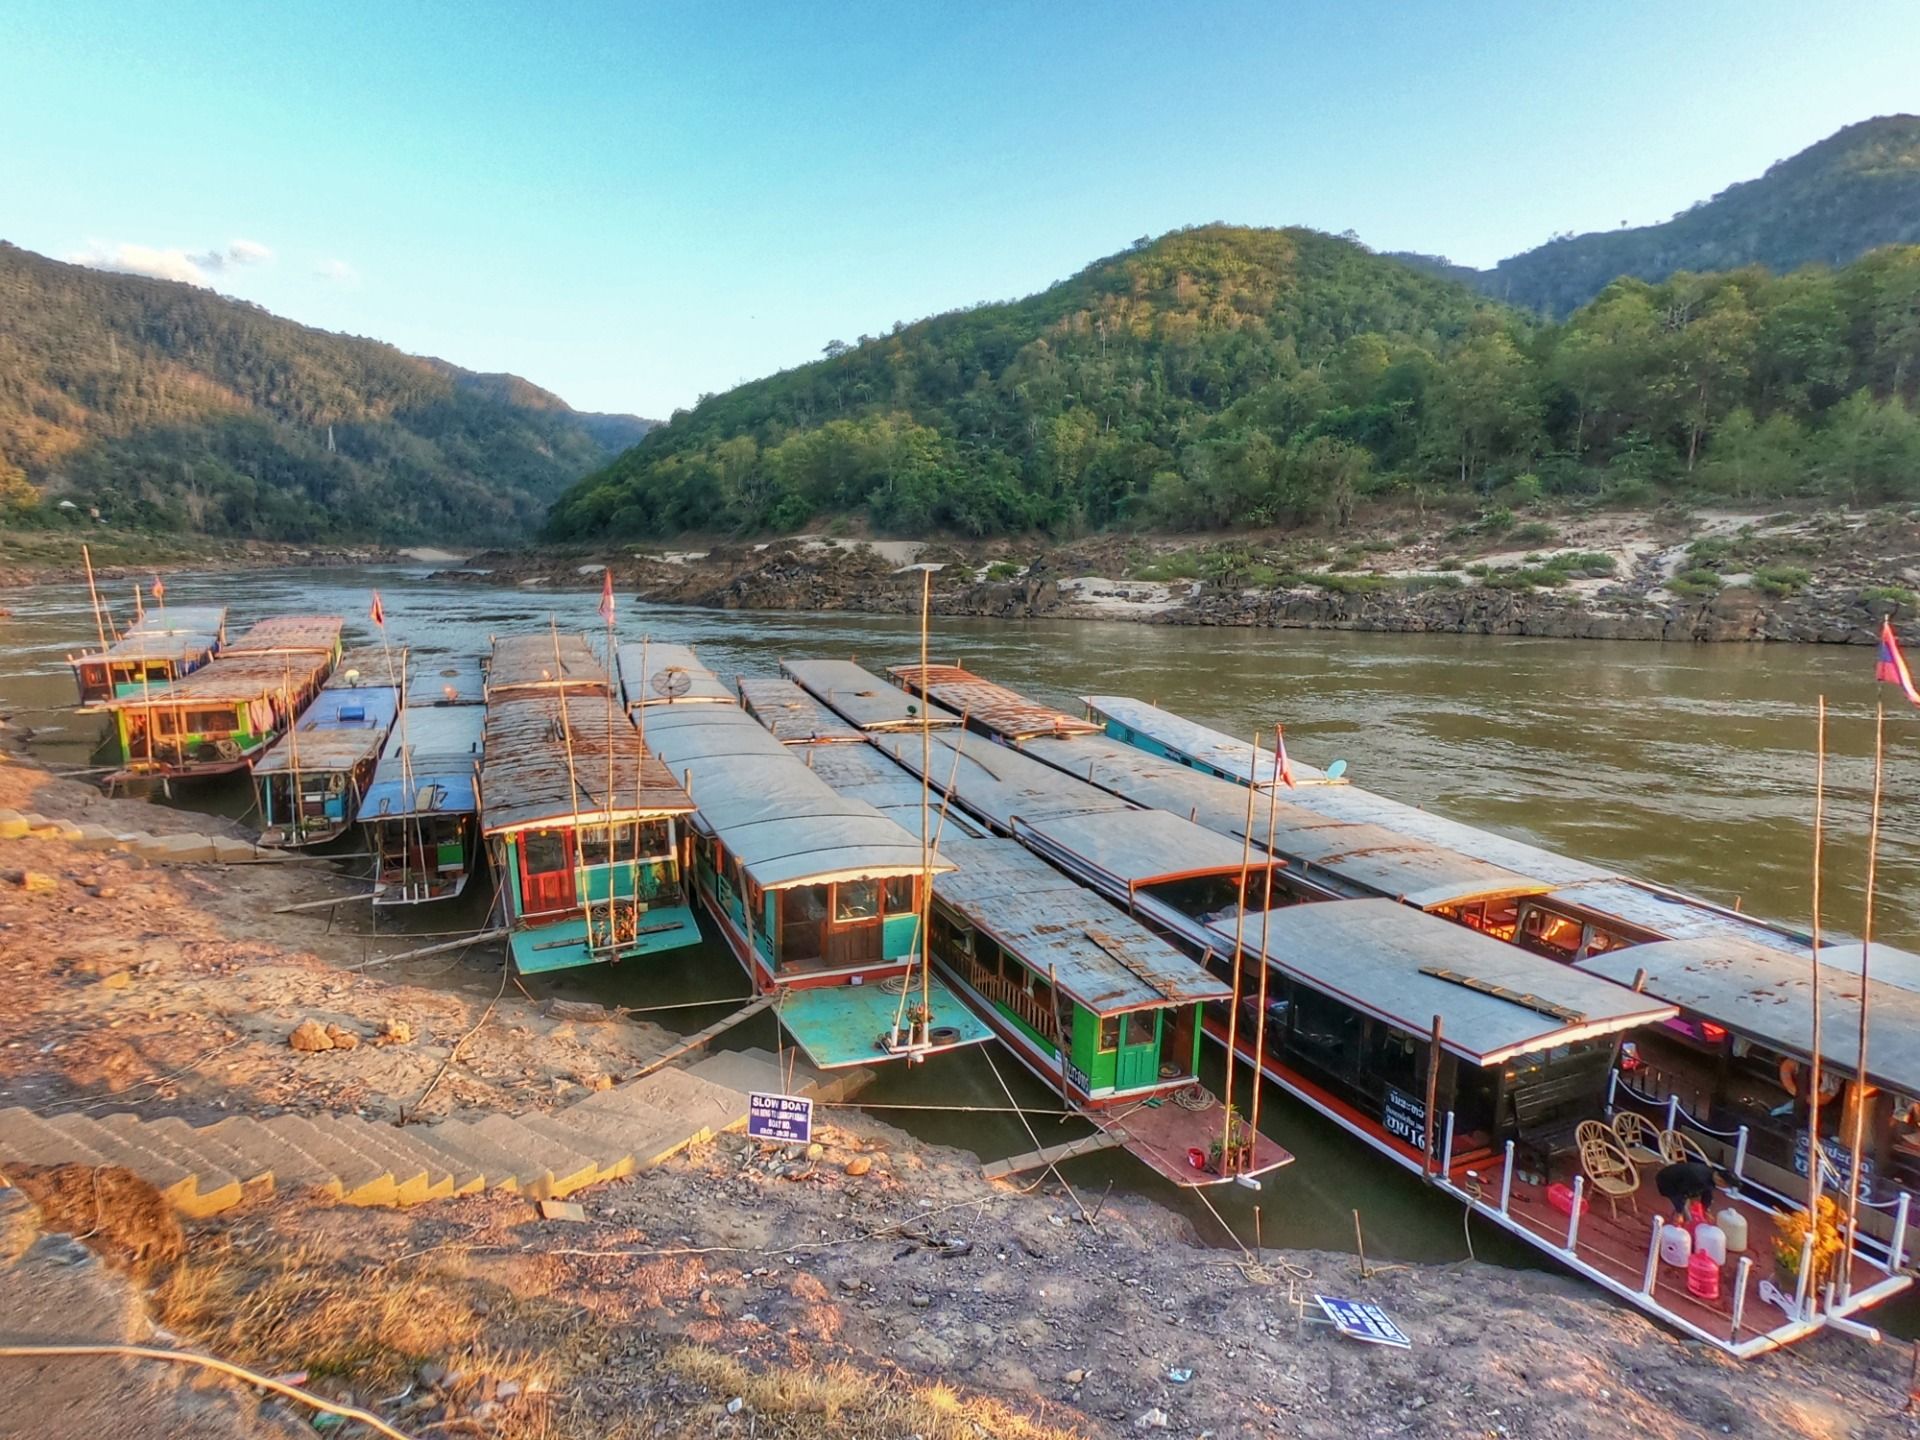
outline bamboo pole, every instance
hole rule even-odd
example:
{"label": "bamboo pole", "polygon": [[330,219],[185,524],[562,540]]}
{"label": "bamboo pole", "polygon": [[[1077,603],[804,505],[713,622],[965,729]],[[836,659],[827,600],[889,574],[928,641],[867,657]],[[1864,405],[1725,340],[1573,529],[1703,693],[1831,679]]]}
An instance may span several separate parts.
{"label": "bamboo pole", "polygon": [[1877,861],[1883,795],[1885,706],[1883,701],[1876,704],[1875,749],[1861,949],[1861,985],[1859,1002],[1857,1051],[1851,1131],[1851,1162],[1847,1193],[1847,1239],[1840,1288],[1843,1298],[1851,1292],[1852,1264],[1857,1242],[1865,1120],[1870,1088],[1868,1081],[1870,988],[1869,965],[1872,942]]}
{"label": "bamboo pole", "polygon": [[[1232,962],[1231,993],[1223,1103],[1222,1174],[1232,1149],[1233,1096],[1245,923],[1249,885],[1255,790],[1250,785],[1247,789],[1246,813],[1243,825],[1243,852],[1237,882],[1236,928]],[[1253,1084],[1257,1097],[1259,1072],[1256,1064]]]}
{"label": "bamboo pole", "polygon": [[[1273,899],[1274,873],[1277,864],[1273,850],[1277,824],[1277,798],[1278,780],[1268,786],[1269,798],[1266,848],[1268,852],[1259,948],[1260,966],[1256,1023],[1255,1062],[1250,1124],[1257,1141],[1262,1093],[1262,1065],[1265,1055],[1269,970],[1267,948]],[[1275,725],[1276,738],[1281,727]]]}
{"label": "bamboo pole", "polygon": [[[96,624],[96,632],[103,652],[107,647],[106,629],[90,556],[90,547],[83,544],[82,551],[90,597]],[[109,667],[109,686],[111,689],[111,671]]]}
{"label": "bamboo pole", "polygon": [[1424,1132],[1423,1175],[1431,1175],[1433,1166],[1434,1137],[1439,1073],[1442,1056],[1443,1022],[1441,1015],[1435,1014],[1432,1020],[1428,1069],[1426,1080]]}
{"label": "bamboo pole", "polygon": [[1808,1204],[1809,1234],[1816,1233],[1818,1221],[1818,1203],[1822,1189],[1822,1151],[1819,1132],[1820,1092],[1822,1074],[1821,1029],[1821,969],[1819,958],[1821,927],[1820,907],[1824,835],[1826,743],[1826,701],[1823,694],[1818,698],[1815,802],[1811,894],[1811,949],[1809,960],[1811,971],[1811,1037],[1808,1076]]}
{"label": "bamboo pole", "polygon": [[[922,757],[921,774],[921,869],[916,924],[921,960],[921,1026],[929,1041],[931,1032],[930,957],[930,918],[932,891],[932,860],[930,803],[931,745],[930,702],[928,692],[928,669],[930,634],[931,570],[922,570],[923,588],[920,620],[921,742]],[[1065,1057],[1064,1037],[1059,1037],[1063,1066]],[[1056,989],[1053,998],[1056,1016],[1058,1012],[1058,994]],[[914,1029],[910,1016],[909,1039],[911,1044]]]}

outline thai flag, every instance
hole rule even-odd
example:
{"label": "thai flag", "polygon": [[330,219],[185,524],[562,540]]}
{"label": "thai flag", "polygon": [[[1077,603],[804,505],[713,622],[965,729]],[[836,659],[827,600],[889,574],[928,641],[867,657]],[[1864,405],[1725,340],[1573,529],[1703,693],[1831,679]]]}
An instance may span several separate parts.
{"label": "thai flag", "polygon": [[384,630],[385,618],[383,605],[378,590],[372,592],[370,611],[370,618],[373,624]]}
{"label": "thai flag", "polygon": [[1295,788],[1295,783],[1291,771],[1284,740],[1282,727],[1276,726],[1275,731],[1277,764],[1280,778],[1289,788]]}
{"label": "thai flag", "polygon": [[1891,626],[1890,617],[1883,617],[1876,679],[1880,682],[1898,685],[1910,703],[1920,707],[1920,696]]}
{"label": "thai flag", "polygon": [[615,624],[615,598],[611,570],[609,566],[603,569],[603,588],[599,608],[599,612],[606,625],[610,628]]}

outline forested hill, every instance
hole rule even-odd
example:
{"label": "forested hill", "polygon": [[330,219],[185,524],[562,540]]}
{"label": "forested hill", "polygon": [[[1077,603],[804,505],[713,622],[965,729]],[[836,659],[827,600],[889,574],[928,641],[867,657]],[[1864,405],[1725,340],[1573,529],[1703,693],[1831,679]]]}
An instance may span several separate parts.
{"label": "forested hill", "polygon": [[1658,282],[1680,271],[1724,270],[1756,263],[1780,274],[1810,263],[1843,265],[1882,245],[1920,243],[1920,116],[1894,115],[1852,125],[1771,168],[1760,178],[1736,184],[1661,224],[1561,237],[1482,272],[1423,255],[1402,257],[1510,303],[1563,317],[1623,275]]}
{"label": "forested hill", "polygon": [[646,422],[630,416],[585,415],[516,376],[476,374],[437,360],[409,356],[386,344],[312,329],[197,287],[67,265],[0,242],[0,518],[19,523],[51,514],[61,500],[99,508],[113,523],[271,539],[513,540],[538,527],[551,501],[569,484],[645,434]]}
{"label": "forested hill", "polygon": [[1671,492],[1745,501],[1818,493],[1854,500],[1920,497],[1920,426],[1909,406],[1920,383],[1920,248],[1886,248],[1837,271],[1680,275],[1660,285],[1622,279],[1563,325],[1553,326],[1347,241],[1311,231],[1206,226],[1143,243],[1033,297],[927,319],[708,400],[674,418],[556,504],[548,532],[557,539],[798,528],[821,516],[862,513],[883,532],[947,529],[970,535],[1136,523],[1191,529],[1324,521],[1341,526],[1368,497],[1443,498],[1498,508],[1554,496],[1646,505]]}

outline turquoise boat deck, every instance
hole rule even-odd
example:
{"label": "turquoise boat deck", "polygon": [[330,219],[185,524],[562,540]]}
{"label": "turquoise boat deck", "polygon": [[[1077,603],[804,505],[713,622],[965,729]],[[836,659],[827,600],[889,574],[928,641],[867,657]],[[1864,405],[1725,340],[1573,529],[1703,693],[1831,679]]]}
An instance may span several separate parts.
{"label": "turquoise boat deck", "polygon": [[[907,1057],[886,1048],[886,1040],[903,1011],[902,997],[880,983],[787,988],[781,996],[775,1013],[815,1066],[824,1069],[845,1068]],[[992,1040],[994,1034],[938,976],[931,980],[930,996],[932,1045],[912,1053],[919,1057]],[[914,985],[904,1004],[918,1003],[918,977],[911,977]]]}
{"label": "turquoise boat deck", "polygon": [[701,933],[691,908],[685,904],[650,908],[640,919],[637,936],[611,953],[595,953],[588,945],[587,919],[581,915],[515,931],[508,937],[513,961],[521,974],[534,974],[615,961],[629,961],[699,943]]}

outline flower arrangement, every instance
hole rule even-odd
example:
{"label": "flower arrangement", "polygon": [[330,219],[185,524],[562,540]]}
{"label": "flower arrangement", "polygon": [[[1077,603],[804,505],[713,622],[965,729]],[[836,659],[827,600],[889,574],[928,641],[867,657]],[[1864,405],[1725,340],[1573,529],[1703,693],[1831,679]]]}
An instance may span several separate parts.
{"label": "flower arrangement", "polygon": [[1804,1210],[1796,1210],[1780,1216],[1776,1222],[1774,1244],[1776,1264],[1783,1278],[1797,1286],[1804,1244],[1811,1229],[1813,1236],[1811,1289],[1816,1293],[1824,1286],[1844,1245],[1840,1227],[1841,1211],[1831,1197],[1821,1196],[1817,1205],[1817,1222]]}

